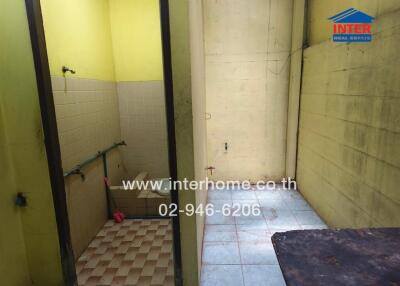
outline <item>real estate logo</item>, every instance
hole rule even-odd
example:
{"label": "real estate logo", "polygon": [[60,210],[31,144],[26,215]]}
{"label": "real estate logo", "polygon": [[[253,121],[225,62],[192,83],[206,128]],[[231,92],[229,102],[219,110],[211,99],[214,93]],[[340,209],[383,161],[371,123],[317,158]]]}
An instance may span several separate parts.
{"label": "real estate logo", "polygon": [[369,42],[372,40],[371,27],[374,17],[368,15],[364,13],[353,8],[350,8],[329,18],[327,18],[333,22],[333,36],[332,38],[333,42]]}

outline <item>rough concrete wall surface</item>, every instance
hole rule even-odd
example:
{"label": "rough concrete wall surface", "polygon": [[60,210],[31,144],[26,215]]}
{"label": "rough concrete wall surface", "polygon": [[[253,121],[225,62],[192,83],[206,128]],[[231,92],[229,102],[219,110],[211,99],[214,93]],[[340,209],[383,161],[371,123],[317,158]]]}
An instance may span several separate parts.
{"label": "rough concrete wall surface", "polygon": [[[400,80],[398,53],[400,43],[400,10],[380,14],[372,25],[373,39],[370,43],[356,44],[340,44],[327,41],[312,46],[304,51],[304,70],[302,84],[297,185],[303,194],[329,225],[336,227],[400,226],[400,194],[399,190],[400,180]],[[325,17],[324,13],[319,13],[315,6],[311,17]],[[326,13],[333,14],[341,11],[332,10]]]}
{"label": "rough concrete wall surface", "polygon": [[164,90],[164,81],[130,81],[128,82],[118,82],[117,85],[119,104],[121,127],[121,135],[127,144],[127,146],[121,149],[123,161],[128,172],[128,176],[131,180],[142,171],[148,172],[150,178],[169,178],[167,130]]}
{"label": "rough concrete wall surface", "polygon": [[[95,155],[99,151],[108,147],[121,140],[120,119],[116,84],[112,81],[107,81],[60,77],[52,77],[52,83],[59,135],[63,169],[66,171]],[[84,168],[85,180],[81,180],[80,176],[72,176],[65,179],[67,202],[73,250],[77,259],[107,220],[107,207],[103,179],[104,175],[102,159],[98,159],[89,166]],[[107,166],[111,183],[119,185],[125,173],[121,160],[120,150],[115,150],[107,154]]]}
{"label": "rough concrete wall surface", "polygon": [[288,94],[292,20],[292,0],[286,0],[226,0],[220,1],[204,0],[204,30],[205,36],[207,112],[211,114],[211,119],[207,121],[208,143],[208,163],[216,168],[213,179],[230,180],[236,179],[257,181],[267,179],[280,180],[285,174],[286,135]]}
{"label": "rough concrete wall surface", "polygon": [[298,0],[293,2],[292,31],[291,56],[290,61],[290,72],[289,89],[288,110],[287,131],[286,162],[286,177],[294,178],[296,173],[297,149],[297,142],[299,111],[300,99],[301,77],[302,68],[303,48],[304,37],[305,5],[305,0]]}

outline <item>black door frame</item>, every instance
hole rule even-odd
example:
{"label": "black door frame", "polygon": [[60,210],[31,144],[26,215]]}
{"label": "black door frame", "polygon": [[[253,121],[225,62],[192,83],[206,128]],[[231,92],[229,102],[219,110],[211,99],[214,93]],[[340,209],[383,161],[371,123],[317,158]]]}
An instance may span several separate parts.
{"label": "black door frame", "polygon": [[[176,147],[175,126],[174,98],[173,93],[172,61],[171,46],[169,8],[169,0],[159,0],[162,44],[163,66],[164,83],[165,99],[167,119],[168,149],[169,165],[171,179],[173,183],[178,180],[177,162]],[[182,267],[181,247],[180,226],[180,222],[179,215],[172,217],[173,246],[175,273],[175,286],[183,286]],[[171,203],[176,204],[179,210],[179,193],[177,189],[172,189],[171,194]],[[172,185],[175,187],[176,183]]]}
{"label": "black door frame", "polygon": [[[60,249],[61,261],[65,286],[73,286],[77,285],[77,280],[74,256],[72,249],[69,223],[60,149],[50,72],[45,37],[40,0],[25,0],[28,21],[33,55],[42,121],[48,165],[54,205]],[[169,12],[169,4],[168,0],[160,0],[160,8],[162,43],[165,97],[167,118],[168,146],[169,164],[172,182],[177,180],[177,167],[173,89],[170,33]],[[174,216],[172,220],[173,242],[175,277],[175,286],[182,286],[182,267],[181,248],[180,227],[179,216]],[[177,190],[171,190],[171,202],[179,205],[179,195]]]}

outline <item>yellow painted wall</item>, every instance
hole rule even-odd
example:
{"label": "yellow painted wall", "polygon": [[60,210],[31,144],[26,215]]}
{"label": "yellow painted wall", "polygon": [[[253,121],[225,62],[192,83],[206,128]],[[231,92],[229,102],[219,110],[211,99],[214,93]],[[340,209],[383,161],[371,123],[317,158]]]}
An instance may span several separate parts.
{"label": "yellow painted wall", "polygon": [[110,0],[110,14],[116,78],[117,81],[138,81],[163,80],[162,63],[161,36],[160,27],[159,0]]}
{"label": "yellow painted wall", "polygon": [[[336,5],[331,5],[326,1],[310,1],[310,16],[314,21],[309,22],[311,46],[304,51],[304,63],[301,99],[297,179],[299,188],[306,198],[330,226],[339,227],[400,227],[400,221],[400,148],[400,74],[398,53],[400,38],[400,13],[398,1],[344,1],[335,1]],[[333,43],[328,38],[332,28],[325,28],[326,18],[348,7],[353,7],[378,16],[372,25],[373,39],[371,43]],[[321,27],[318,21],[325,21]]]}
{"label": "yellow painted wall", "polygon": [[[25,244],[23,236],[22,224],[20,214],[20,210],[14,206],[12,201],[16,193],[17,188],[14,176],[14,172],[10,155],[9,144],[5,128],[4,106],[3,99],[5,95],[1,89],[0,98],[0,156],[1,160],[0,167],[0,183],[2,187],[0,194],[0,212],[1,216],[0,223],[0,252],[1,256],[0,265],[0,272],[2,274],[2,282],[6,285],[11,285],[20,286],[29,285],[30,281],[30,277],[26,255]],[[3,31],[1,30],[0,35],[3,36]],[[3,22],[0,27],[4,27]]]}
{"label": "yellow painted wall", "polygon": [[103,80],[115,80],[114,67],[109,16],[109,0],[41,0],[42,9],[51,74],[61,76],[62,74],[61,69],[64,64],[77,72],[73,77]]}
{"label": "yellow painted wall", "polygon": [[[1,285],[23,286],[30,285],[63,285],[59,247],[53,203],[45,150],[33,60],[25,8],[25,0],[4,0],[0,12],[0,36],[2,40],[0,44],[1,55],[0,60],[0,178],[0,261]],[[17,192],[24,192],[28,199],[28,206],[23,209],[18,209],[13,206],[13,199]]]}
{"label": "yellow painted wall", "polygon": [[[189,1],[175,0],[169,0],[171,35],[171,44],[172,70],[174,86],[175,129],[177,156],[178,180],[182,180],[186,177],[189,181],[195,179],[195,167],[193,133],[194,129],[193,122],[192,98],[190,34],[189,9]],[[183,286],[197,286],[199,282],[198,260],[196,216],[187,216],[181,213],[180,221],[182,256]],[[181,190],[179,194],[179,200],[180,206],[196,203],[196,195],[194,191],[187,191]]]}
{"label": "yellow painted wall", "polygon": [[162,80],[162,61],[159,7],[158,0],[41,0],[51,74],[57,76],[62,75],[61,68],[64,64],[78,72],[71,77],[105,80],[134,81]]}

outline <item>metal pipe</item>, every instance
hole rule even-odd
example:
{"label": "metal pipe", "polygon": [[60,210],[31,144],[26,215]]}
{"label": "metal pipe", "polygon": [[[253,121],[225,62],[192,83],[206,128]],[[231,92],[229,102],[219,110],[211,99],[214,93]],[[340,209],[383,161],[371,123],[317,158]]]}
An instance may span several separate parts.
{"label": "metal pipe", "polygon": [[[105,180],[104,181],[106,196],[107,204],[107,208],[108,218],[111,219],[112,219],[113,215],[113,212],[111,204],[111,194],[109,188],[109,186],[106,180],[108,180],[108,173],[107,162],[106,153],[104,153],[102,154],[103,164],[104,176]],[[116,207],[115,204],[114,207]]]}
{"label": "metal pipe", "polygon": [[64,173],[64,178],[68,177],[72,175],[81,175],[81,176],[84,181],[84,175],[81,170],[84,167],[88,165],[104,155],[105,154],[119,146],[124,146],[126,145],[125,141],[121,141],[121,142],[113,144],[113,145],[103,150],[98,152],[97,154],[81,163],[81,164],[76,165],[75,167],[68,171]]}
{"label": "metal pipe", "polygon": [[139,220],[152,219],[170,219],[173,217],[169,216],[163,216],[159,215],[161,216],[155,215],[140,215],[136,216],[127,216],[124,218],[129,219],[135,220],[135,219]]}

